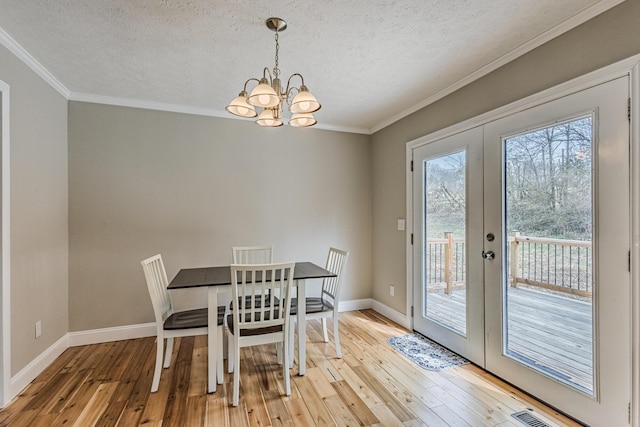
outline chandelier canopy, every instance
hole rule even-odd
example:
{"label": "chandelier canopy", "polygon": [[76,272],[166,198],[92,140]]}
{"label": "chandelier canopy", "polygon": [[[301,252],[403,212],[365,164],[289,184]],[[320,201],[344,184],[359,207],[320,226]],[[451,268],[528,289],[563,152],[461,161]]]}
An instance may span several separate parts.
{"label": "chandelier canopy", "polygon": [[[246,81],[243,90],[225,109],[235,115],[246,118],[253,118],[257,116],[256,123],[262,126],[271,127],[283,126],[281,115],[285,101],[289,107],[289,110],[292,114],[288,122],[289,126],[300,127],[314,126],[317,122],[312,113],[320,109],[320,105],[312,93],[308,89],[301,74],[295,73],[290,76],[284,89],[279,77],[280,73],[278,66],[279,40],[278,42],[279,33],[287,28],[286,22],[280,18],[272,17],[265,21],[267,28],[275,32],[275,65],[272,72],[265,66],[262,79],[251,78]],[[299,87],[291,86],[291,79],[298,76],[302,82]],[[258,82],[257,86],[248,95],[247,86],[250,81]],[[264,108],[258,116],[255,107]]]}

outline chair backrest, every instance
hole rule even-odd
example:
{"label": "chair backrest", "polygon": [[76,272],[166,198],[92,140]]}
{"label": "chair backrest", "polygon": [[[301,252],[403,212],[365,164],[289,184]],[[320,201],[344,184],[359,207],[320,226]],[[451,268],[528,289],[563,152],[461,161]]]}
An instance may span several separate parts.
{"label": "chair backrest", "polygon": [[233,264],[264,264],[273,263],[273,246],[237,246],[232,248],[233,254]]}
{"label": "chair backrest", "polygon": [[234,329],[251,329],[283,325],[289,316],[290,305],[295,263],[269,263],[265,264],[231,264],[233,319]]}
{"label": "chair backrest", "polygon": [[167,289],[168,282],[164,265],[160,254],[141,261],[144,272],[157,324],[162,325],[165,319],[171,315],[173,311],[170,295]]}
{"label": "chair backrest", "polygon": [[329,251],[325,268],[333,273],[335,273],[337,277],[331,277],[323,279],[322,294],[321,296],[323,299],[328,296],[332,299],[333,304],[336,309],[339,302],[339,297],[341,285],[343,278],[349,252],[331,247]]}

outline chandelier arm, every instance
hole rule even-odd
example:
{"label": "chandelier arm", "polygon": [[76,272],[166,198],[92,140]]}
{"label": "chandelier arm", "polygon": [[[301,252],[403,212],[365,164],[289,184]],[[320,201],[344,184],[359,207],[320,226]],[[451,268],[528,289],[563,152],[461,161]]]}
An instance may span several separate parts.
{"label": "chandelier arm", "polygon": [[300,77],[301,81],[301,85],[304,86],[304,80],[303,76],[299,73],[293,73],[289,78],[287,82],[287,89],[288,89],[292,78],[296,76]]}
{"label": "chandelier arm", "polygon": [[290,101],[292,97],[292,93],[294,90],[298,92],[299,92],[299,88],[295,87],[290,87],[291,79],[296,76],[300,77],[301,81],[301,86],[304,86],[304,80],[303,76],[299,73],[294,73],[288,78],[286,88],[283,94],[283,97],[290,106]]}
{"label": "chandelier arm", "polygon": [[259,84],[259,79],[255,78],[250,78],[245,82],[243,92],[246,92],[247,90],[247,86],[249,82],[254,81],[258,82]]}
{"label": "chandelier arm", "polygon": [[273,81],[273,76],[271,72],[268,67],[264,67],[263,74],[263,78],[266,78],[268,73],[269,76],[269,84],[271,85]]}

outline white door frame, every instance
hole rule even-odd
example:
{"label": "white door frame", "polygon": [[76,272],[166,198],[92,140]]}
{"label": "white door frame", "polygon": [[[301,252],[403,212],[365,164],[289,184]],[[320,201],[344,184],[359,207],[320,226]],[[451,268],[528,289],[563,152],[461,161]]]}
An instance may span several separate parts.
{"label": "white door frame", "polygon": [[413,214],[413,183],[411,165],[415,148],[513,114],[551,101],[622,76],[630,76],[631,88],[631,115],[630,120],[631,148],[630,157],[631,179],[631,284],[632,290],[631,313],[632,382],[631,403],[631,426],[640,427],[640,54],[629,58],[499,108],[430,134],[407,142],[406,147],[406,275],[406,310],[409,328],[413,329],[412,307],[413,303],[413,258],[412,254]]}
{"label": "white door frame", "polygon": [[0,291],[0,370],[0,407],[5,407],[9,402],[10,397],[9,390],[11,375],[11,360],[10,345],[11,341],[10,314],[11,301],[10,284],[10,266],[10,173],[10,89],[8,84],[0,79],[0,86],[2,121],[1,156],[2,160],[1,167],[1,186],[2,196],[0,217],[2,238],[0,244],[1,264]]}

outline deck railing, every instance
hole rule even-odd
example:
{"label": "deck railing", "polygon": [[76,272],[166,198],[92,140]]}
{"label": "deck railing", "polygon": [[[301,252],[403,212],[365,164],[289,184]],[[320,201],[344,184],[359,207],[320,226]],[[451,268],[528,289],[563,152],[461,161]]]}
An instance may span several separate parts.
{"label": "deck railing", "polygon": [[[592,243],[588,241],[540,238],[513,233],[508,239],[508,258],[509,284],[514,287],[523,284],[586,297],[591,297],[593,285],[592,268]],[[454,238],[453,233],[446,232],[444,238],[438,239],[428,238],[425,259],[425,269],[428,290],[433,291],[443,289],[448,295],[456,286],[464,286],[466,279],[465,240],[461,238]]]}
{"label": "deck railing", "polygon": [[592,268],[592,241],[553,239],[525,236],[515,232],[509,239],[509,279],[511,286],[516,286],[520,283],[524,284],[582,296],[591,297],[593,285]]}
{"label": "deck railing", "polygon": [[455,239],[452,232],[444,232],[445,237],[440,239],[427,239],[426,264],[427,283],[430,290],[434,290],[444,288],[446,294],[450,294],[455,285],[464,285],[466,278],[465,239],[461,238]]}

